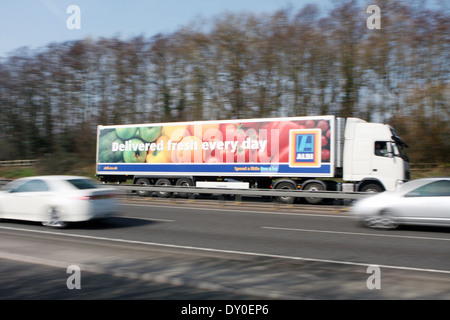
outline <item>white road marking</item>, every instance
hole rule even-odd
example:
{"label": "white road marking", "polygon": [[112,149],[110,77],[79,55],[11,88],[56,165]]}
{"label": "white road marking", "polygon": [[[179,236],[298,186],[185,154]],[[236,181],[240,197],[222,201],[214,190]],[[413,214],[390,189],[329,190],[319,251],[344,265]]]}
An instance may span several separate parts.
{"label": "white road marking", "polygon": [[427,240],[450,241],[450,238],[440,238],[428,237],[410,236],[400,235],[384,234],[362,233],[349,232],[337,231],[323,230],[305,229],[278,227],[262,226],[261,228],[265,229],[280,230],[288,231],[307,232],[321,233],[340,234],[348,235],[367,236],[383,237],[402,238],[414,239]]}
{"label": "white road marking", "polygon": [[166,219],[155,218],[147,217],[139,217],[131,216],[119,215],[115,217],[124,218],[136,219],[143,220],[153,221],[170,222],[176,222],[176,220]]}

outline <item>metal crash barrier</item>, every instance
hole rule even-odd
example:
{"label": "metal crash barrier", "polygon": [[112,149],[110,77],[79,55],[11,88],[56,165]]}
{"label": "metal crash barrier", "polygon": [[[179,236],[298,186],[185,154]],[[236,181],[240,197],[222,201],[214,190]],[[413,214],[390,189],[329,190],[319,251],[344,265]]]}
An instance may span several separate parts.
{"label": "metal crash barrier", "polygon": [[357,200],[372,195],[372,193],[356,192],[317,191],[313,191],[295,190],[296,191],[277,189],[270,190],[264,189],[258,189],[254,188],[250,189],[239,189],[217,188],[184,187],[174,186],[157,186],[149,185],[145,186],[139,185],[108,185],[129,194],[139,191],[154,192],[167,192],[173,195],[180,194],[189,194],[189,198],[193,199],[196,193],[197,194],[218,195],[223,196],[227,195],[234,196],[236,201],[241,201],[243,196],[256,197],[266,196],[271,197],[292,197],[305,198],[309,197],[314,198],[335,199],[346,200]]}

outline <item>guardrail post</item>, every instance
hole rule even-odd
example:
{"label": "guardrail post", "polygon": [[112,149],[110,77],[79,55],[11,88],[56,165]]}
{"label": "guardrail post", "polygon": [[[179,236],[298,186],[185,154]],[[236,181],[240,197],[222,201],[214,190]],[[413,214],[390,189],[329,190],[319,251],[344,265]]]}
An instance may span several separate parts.
{"label": "guardrail post", "polygon": [[194,202],[195,200],[195,193],[189,193],[188,196],[188,198],[190,202]]}
{"label": "guardrail post", "polygon": [[221,194],[217,195],[219,196],[219,201],[221,202],[221,206],[224,206],[225,204],[225,195]]}
{"label": "guardrail post", "polygon": [[169,196],[169,200],[172,202],[176,203],[177,201],[177,193],[175,192],[171,192]]}
{"label": "guardrail post", "polygon": [[351,199],[350,199],[346,198],[348,199],[343,199],[343,205],[348,206],[350,206],[353,200]]}
{"label": "guardrail post", "polygon": [[272,197],[272,200],[273,208],[274,206],[277,210],[281,208],[280,207],[281,203],[278,201],[276,197]]}

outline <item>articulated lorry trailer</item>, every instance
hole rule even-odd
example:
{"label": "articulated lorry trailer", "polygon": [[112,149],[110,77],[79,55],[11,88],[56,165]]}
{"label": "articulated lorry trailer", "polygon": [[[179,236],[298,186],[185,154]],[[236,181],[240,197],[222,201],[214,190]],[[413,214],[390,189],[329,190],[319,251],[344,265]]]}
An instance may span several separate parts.
{"label": "articulated lorry trailer", "polygon": [[[392,190],[409,179],[409,162],[404,150],[407,145],[388,124],[372,123],[356,118],[343,118],[328,116],[316,116],[185,122],[97,126],[97,156],[96,173],[99,181],[121,183],[130,180],[133,184],[146,185],[248,188],[323,191],[327,190],[340,191],[378,192]],[[294,197],[277,197],[281,202],[290,203],[294,202]],[[321,198],[305,198],[309,202],[315,204],[321,202]],[[167,197],[171,193],[158,191],[158,196]],[[149,195],[144,191],[139,191],[140,195]]]}

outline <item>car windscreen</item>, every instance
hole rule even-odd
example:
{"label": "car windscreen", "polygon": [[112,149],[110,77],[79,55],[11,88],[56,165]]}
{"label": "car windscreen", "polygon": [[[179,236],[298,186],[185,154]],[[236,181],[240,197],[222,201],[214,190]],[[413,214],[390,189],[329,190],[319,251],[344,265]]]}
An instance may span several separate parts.
{"label": "car windscreen", "polygon": [[87,179],[70,179],[66,181],[68,182],[78,189],[94,189],[98,188],[98,185],[94,182]]}
{"label": "car windscreen", "polygon": [[2,186],[1,190],[4,191],[9,191],[15,189],[21,184],[24,182],[22,181],[20,181],[14,180],[10,182],[3,186]]}

